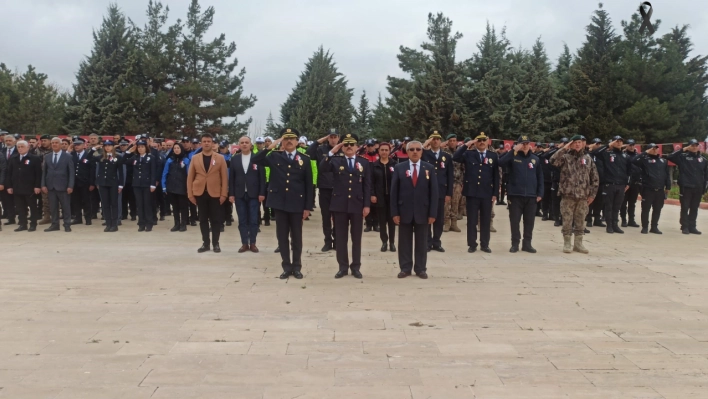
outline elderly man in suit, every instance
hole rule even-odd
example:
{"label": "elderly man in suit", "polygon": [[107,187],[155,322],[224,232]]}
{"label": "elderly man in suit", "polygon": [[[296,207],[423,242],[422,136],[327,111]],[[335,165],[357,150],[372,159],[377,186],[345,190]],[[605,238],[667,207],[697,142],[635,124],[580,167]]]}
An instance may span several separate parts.
{"label": "elderly man in suit", "polygon": [[51,140],[51,152],[45,156],[41,180],[42,192],[47,193],[49,199],[50,211],[52,222],[49,228],[45,229],[44,232],[59,231],[59,208],[61,205],[61,209],[63,216],[64,228],[66,232],[71,232],[71,219],[70,196],[73,191],[75,172],[73,161],[71,155],[61,150],[61,139],[56,137]]}
{"label": "elderly man in suit", "polygon": [[[0,201],[2,204],[4,210],[5,216],[8,220],[7,225],[13,225],[16,221],[14,200],[14,196],[6,189],[1,191],[0,192]],[[10,160],[18,155],[15,136],[7,133],[3,138],[4,146],[0,152],[5,159],[7,168],[9,165]],[[0,185],[7,185],[7,173],[4,179],[0,181]]]}
{"label": "elderly man in suit", "polygon": [[237,252],[242,253],[250,250],[255,253],[260,252],[255,243],[259,227],[258,218],[260,203],[265,200],[266,187],[265,178],[265,169],[262,164],[253,162],[251,150],[252,146],[250,137],[244,136],[239,139],[240,153],[232,157],[229,172],[229,201],[236,206],[239,233],[241,237],[242,246]]}
{"label": "elderly man in suit", "polygon": [[[18,156],[11,158],[8,164],[6,189],[8,193],[14,196],[15,210],[19,220],[19,227],[14,231],[35,231],[40,210],[37,199],[40,195],[42,170],[40,157],[29,153],[29,145],[26,141],[20,140],[16,145]],[[29,230],[27,226],[27,210],[29,206],[30,219]]]}
{"label": "elderly man in suit", "polygon": [[[190,163],[187,180],[187,189],[189,201],[197,206],[202,236],[203,244],[198,250],[199,254],[210,250],[213,243],[213,250],[216,254],[221,252],[219,241],[223,215],[222,206],[228,195],[228,173],[225,160],[223,156],[214,151],[214,143],[213,138],[209,133],[201,136],[201,151],[192,156]],[[211,227],[211,240],[209,232]]]}
{"label": "elderly man in suit", "polygon": [[[399,225],[399,249],[398,256],[401,271],[397,278],[406,278],[414,270],[417,276],[423,279],[427,279],[427,258],[429,225],[433,224],[438,213],[438,194],[439,187],[434,166],[426,162],[421,161],[423,146],[419,141],[411,141],[405,145],[408,159],[395,166],[391,184],[391,214],[395,224]],[[413,260],[413,241],[415,241],[415,264]]]}

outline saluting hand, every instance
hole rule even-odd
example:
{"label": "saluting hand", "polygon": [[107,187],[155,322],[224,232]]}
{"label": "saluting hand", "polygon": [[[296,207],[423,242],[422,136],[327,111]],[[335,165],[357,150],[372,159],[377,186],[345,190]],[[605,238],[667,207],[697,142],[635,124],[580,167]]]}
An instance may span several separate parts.
{"label": "saluting hand", "polygon": [[333,154],[337,154],[341,149],[343,147],[343,143],[339,142],[331,151]]}
{"label": "saluting hand", "polygon": [[320,144],[322,144],[326,141],[327,141],[329,136],[325,136],[321,138],[316,141]]}

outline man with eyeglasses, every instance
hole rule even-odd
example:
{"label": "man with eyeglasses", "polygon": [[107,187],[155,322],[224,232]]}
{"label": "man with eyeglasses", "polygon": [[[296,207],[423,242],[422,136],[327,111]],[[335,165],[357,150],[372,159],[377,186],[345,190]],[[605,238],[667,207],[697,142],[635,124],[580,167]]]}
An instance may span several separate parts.
{"label": "man with eyeglasses", "polygon": [[499,191],[499,166],[497,154],[493,151],[487,151],[488,143],[488,138],[482,131],[475,139],[468,142],[457,150],[453,156],[453,161],[463,163],[465,168],[463,195],[466,197],[468,222],[467,229],[468,252],[472,253],[477,251],[477,231],[476,227],[479,219],[480,248],[484,253],[492,253],[489,244],[491,231],[490,230],[493,203],[496,202]]}
{"label": "man with eyeglasses", "polygon": [[696,227],[697,214],[702,195],[708,188],[708,164],[702,155],[700,146],[696,139],[691,139],[686,147],[678,150],[668,156],[668,160],[676,164],[679,170],[679,176],[678,183],[680,191],[680,202],[681,206],[680,215],[680,219],[681,229],[683,234],[701,234]]}

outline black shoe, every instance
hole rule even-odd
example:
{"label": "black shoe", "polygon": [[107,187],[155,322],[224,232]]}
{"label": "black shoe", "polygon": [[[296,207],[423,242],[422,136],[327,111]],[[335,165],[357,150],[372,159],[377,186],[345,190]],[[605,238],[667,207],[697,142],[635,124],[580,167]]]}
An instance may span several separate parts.
{"label": "black shoe", "polygon": [[131,221],[135,221],[138,219],[134,216],[131,216]]}
{"label": "black shoe", "polygon": [[287,279],[292,273],[293,272],[286,271],[282,273],[279,278],[282,279]]}
{"label": "black shoe", "polygon": [[340,270],[335,275],[335,279],[339,279],[349,274]]}
{"label": "black shoe", "polygon": [[214,244],[213,247],[213,252],[216,253],[220,253],[221,251],[219,244]]}
{"label": "black shoe", "polygon": [[164,221],[165,219],[165,218],[162,214],[159,219],[159,221]]}
{"label": "black shoe", "polygon": [[589,234],[592,232],[586,228],[584,228],[584,234]]}
{"label": "black shoe", "polygon": [[353,276],[358,279],[362,279],[363,277],[362,273],[358,270],[353,270],[352,273]]}
{"label": "black shoe", "polygon": [[385,243],[383,243],[381,247],[381,252],[386,252],[387,250],[387,244]]}
{"label": "black shoe", "polygon": [[522,251],[530,253],[535,253],[537,252],[535,248],[533,248],[530,244],[528,245],[522,245]]}
{"label": "black shoe", "polygon": [[509,251],[511,253],[517,253],[519,250],[518,245],[512,245]]}
{"label": "black shoe", "polygon": [[116,226],[112,226],[109,230],[109,232],[116,232],[118,231],[118,227]]}
{"label": "black shoe", "polygon": [[472,253],[476,252],[477,248],[475,247],[468,247],[468,253]]}
{"label": "black shoe", "polygon": [[642,227],[641,232],[641,234],[648,234],[648,229],[645,225],[645,227]]}
{"label": "black shoe", "polygon": [[13,225],[15,224],[15,220],[13,219],[9,219],[8,222],[5,223],[5,225]]}
{"label": "black shoe", "polygon": [[616,233],[620,234],[624,234],[624,231],[620,229],[617,225],[614,225],[613,227],[613,231]]}
{"label": "black shoe", "polygon": [[364,231],[364,232],[368,232],[372,231],[372,230],[371,226],[367,226]]}
{"label": "black shoe", "polygon": [[107,224],[108,223],[104,222],[103,221],[102,226],[106,226]]}
{"label": "black shoe", "polygon": [[445,252],[445,249],[441,246],[433,246],[432,249],[438,252]]}
{"label": "black shoe", "polygon": [[380,232],[380,230],[379,226],[374,226],[374,231],[379,232]]}
{"label": "black shoe", "polygon": [[657,234],[664,234],[655,226],[650,229],[651,234],[652,233]]}
{"label": "black shoe", "polygon": [[144,232],[145,230],[145,226],[139,226],[138,232]]}
{"label": "black shoe", "polygon": [[700,235],[703,233],[699,231],[694,227],[695,228],[689,228],[690,235],[691,234]]}
{"label": "black shoe", "polygon": [[87,219],[85,223],[85,225],[89,226],[92,225],[92,221],[89,219]]}
{"label": "black shoe", "polygon": [[201,253],[206,252],[210,250],[210,246],[206,244],[204,244],[196,251],[199,253]]}
{"label": "black shoe", "polygon": [[152,226],[146,226],[145,228],[145,232],[151,232],[152,230]]}
{"label": "black shoe", "polygon": [[432,250],[432,246],[428,246],[427,248],[427,252],[430,252]]}
{"label": "black shoe", "polygon": [[265,226],[270,226],[270,222],[269,220],[265,220],[264,225]]}
{"label": "black shoe", "polygon": [[621,225],[621,227],[627,227],[627,223],[626,220],[622,220]]}
{"label": "black shoe", "polygon": [[304,277],[302,273],[299,271],[293,271],[292,274],[296,279],[302,279]]}
{"label": "black shoe", "polygon": [[634,220],[630,220],[627,225],[630,227],[632,227],[637,228],[641,226],[637,224]]}
{"label": "black shoe", "polygon": [[280,250],[279,245],[274,251],[274,253],[280,253]]}
{"label": "black shoe", "polygon": [[71,221],[71,225],[76,225],[84,223],[79,219],[75,219]]}
{"label": "black shoe", "polygon": [[197,222],[194,221],[189,224],[192,226],[197,226]]}
{"label": "black shoe", "polygon": [[322,247],[321,252],[327,252],[333,249],[331,244],[326,244]]}
{"label": "black shoe", "polygon": [[389,246],[390,253],[391,252],[396,252],[396,247],[394,243],[390,243]]}
{"label": "black shoe", "polygon": [[537,211],[535,215],[537,217],[542,217],[544,216],[542,212],[541,211]]}
{"label": "black shoe", "polygon": [[25,226],[19,226],[13,231],[18,232],[27,230],[27,227]]}
{"label": "black shoe", "polygon": [[108,226],[107,225],[104,229],[104,232],[108,232],[110,231],[110,227]]}
{"label": "black shoe", "polygon": [[70,232],[72,231],[70,226],[65,226],[64,228],[65,232]]}
{"label": "black shoe", "polygon": [[120,220],[118,220],[117,225],[120,226],[122,225],[122,221]]}
{"label": "black shoe", "polygon": [[488,247],[481,247],[481,250],[486,253],[490,253],[492,252],[490,248]]}
{"label": "black shoe", "polygon": [[179,227],[179,232],[183,232],[187,231],[187,229],[186,224],[184,224]]}
{"label": "black shoe", "polygon": [[690,234],[690,232],[688,228],[682,228],[682,234],[686,234],[686,235]]}
{"label": "black shoe", "polygon": [[231,226],[232,224],[233,223],[229,220],[226,220],[225,225],[227,226]]}
{"label": "black shoe", "polygon": [[593,226],[602,227],[606,227],[606,223],[605,225],[600,219],[595,219]]}
{"label": "black shoe", "polygon": [[29,226],[28,232],[32,232],[36,231],[36,225],[30,225],[30,228]]}
{"label": "black shoe", "polygon": [[557,227],[562,226],[562,221],[561,223],[560,219],[556,219],[554,223],[554,227]]}
{"label": "black shoe", "polygon": [[174,226],[172,226],[174,227],[170,229],[170,232],[176,232],[180,230],[180,226],[176,225]]}
{"label": "black shoe", "polygon": [[610,234],[613,234],[614,233],[614,229],[610,226],[607,226],[606,228],[606,232]]}
{"label": "black shoe", "polygon": [[502,200],[503,201],[500,201],[496,204],[499,205],[507,205],[507,204],[506,202]]}
{"label": "black shoe", "polygon": [[544,214],[542,217],[542,221],[547,221],[549,219],[547,215]]}

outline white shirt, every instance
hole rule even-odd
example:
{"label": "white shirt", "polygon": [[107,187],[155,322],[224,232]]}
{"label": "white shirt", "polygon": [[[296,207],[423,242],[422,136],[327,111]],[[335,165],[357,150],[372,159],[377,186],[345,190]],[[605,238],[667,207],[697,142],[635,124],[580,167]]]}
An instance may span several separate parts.
{"label": "white shirt", "polygon": [[421,171],[420,166],[420,159],[419,161],[414,163],[415,162],[410,161],[409,160],[410,164],[409,168],[411,177],[413,176],[413,170],[414,172],[413,165],[417,166],[416,167],[416,168],[418,176],[420,176]]}
{"label": "white shirt", "polygon": [[286,154],[291,154],[289,155],[288,156],[288,157],[293,159],[294,160],[297,153],[298,153],[296,149],[295,151],[291,152],[286,152]]}
{"label": "white shirt", "polygon": [[84,151],[81,151],[81,152],[76,155],[78,155],[78,159],[81,159],[83,157]]}
{"label": "white shirt", "polygon": [[440,150],[436,151],[433,151],[433,153],[435,156],[436,160],[439,159]]}

